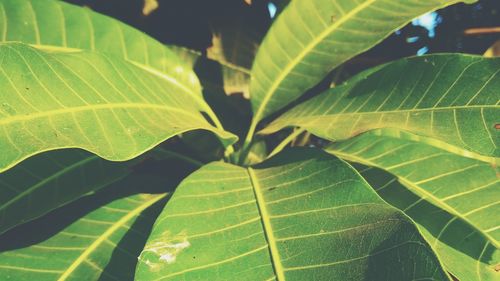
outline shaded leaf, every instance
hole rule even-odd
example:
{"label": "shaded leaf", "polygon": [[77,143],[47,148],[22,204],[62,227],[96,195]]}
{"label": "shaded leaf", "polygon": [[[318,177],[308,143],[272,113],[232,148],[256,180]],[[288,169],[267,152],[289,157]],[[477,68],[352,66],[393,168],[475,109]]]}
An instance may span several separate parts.
{"label": "shaded leaf", "polygon": [[153,231],[141,256],[135,280],[286,280],[366,280],[396,280],[423,279],[448,280],[434,255],[407,217],[381,200],[358,174],[345,162],[313,149],[292,150],[254,168],[244,168],[220,162],[211,163],[198,170],[183,181],[155,224]]}
{"label": "shaded leaf", "polygon": [[154,178],[156,173],[164,178],[162,182],[175,179],[179,181],[193,169],[203,164],[181,154],[160,147],[141,157],[130,161],[122,162],[112,162],[104,160],[95,155],[81,150],[73,149],[57,150],[36,155],[24,161],[12,169],[0,174],[0,234],[13,227],[39,217],[51,211],[87,195],[112,185],[135,172],[134,180],[138,178],[138,173],[148,172],[145,177]]}
{"label": "shaded leaf", "polygon": [[318,136],[332,141],[346,139],[368,130],[380,128],[395,128],[409,131],[438,141],[428,142],[440,147],[453,146],[457,149],[466,150],[492,158],[500,156],[500,131],[495,128],[499,114],[500,86],[500,59],[486,59],[482,57],[463,55],[433,55],[403,59],[357,75],[342,86],[330,90],[292,109],[265,128],[262,133],[270,133],[288,126],[299,126]]}
{"label": "shaded leaf", "polygon": [[121,163],[110,162],[102,159],[97,156],[87,152],[78,150],[61,150],[37,155],[25,161],[16,167],[0,174],[0,234],[15,226],[38,217],[69,202],[73,201],[89,193],[96,191],[121,179],[128,175],[132,170],[133,163],[129,162]]}
{"label": "shaded leaf", "polygon": [[499,274],[495,268],[500,264],[500,251],[479,231],[466,222],[431,203],[427,199],[423,199],[406,188],[392,175],[379,169],[356,165],[363,177],[374,187],[382,198],[394,206],[402,210],[415,221],[421,232],[438,256],[444,265],[445,269],[459,280],[477,280],[490,281],[497,280]]}
{"label": "shaded leaf", "polygon": [[387,171],[398,177],[399,181],[421,197],[432,202],[441,208],[468,222],[483,233],[496,246],[500,246],[500,219],[497,215],[500,211],[500,180],[498,176],[500,169],[493,163],[488,163],[450,153],[411,139],[411,135],[406,134],[391,136],[368,133],[347,141],[333,144],[326,148],[328,152],[351,161],[359,162],[366,165],[378,167]]}
{"label": "shaded leaf", "polygon": [[[113,194],[98,193],[54,212],[38,220],[0,236],[0,275],[3,280],[51,280],[133,280],[133,269],[137,261],[137,252],[141,250],[147,236],[165,195],[153,195],[147,194],[131,195],[121,198]],[[125,185],[120,188],[125,189]]]}
{"label": "shaded leaf", "polygon": [[408,134],[402,133],[390,136],[378,132],[366,133],[347,141],[333,144],[326,148],[327,152],[334,154],[345,159],[386,170],[394,176],[386,176],[377,170],[363,169],[363,174],[386,201],[403,210],[418,223],[426,238],[441,256],[449,271],[462,280],[475,280],[478,275],[485,280],[494,280],[496,274],[492,269],[500,260],[500,251],[498,251],[500,236],[500,220],[497,215],[500,211],[500,180],[498,176],[500,172],[496,165],[457,155],[420,142]]}

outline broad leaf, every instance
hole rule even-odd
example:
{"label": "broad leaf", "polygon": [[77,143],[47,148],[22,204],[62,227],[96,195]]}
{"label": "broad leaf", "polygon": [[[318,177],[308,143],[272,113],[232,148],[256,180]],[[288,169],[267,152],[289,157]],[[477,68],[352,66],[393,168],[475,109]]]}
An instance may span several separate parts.
{"label": "broad leaf", "polygon": [[399,1],[377,0],[356,1],[350,0],[324,0],[304,1],[296,0],[291,2],[279,16],[266,36],[258,53],[252,69],[252,79],[250,88],[252,105],[255,115],[253,125],[270,114],[284,107],[314,85],[321,81],[330,70],[358,54],[370,48],[415,17],[426,12],[459,2],[459,0],[407,0]]}
{"label": "broad leaf", "polygon": [[0,174],[0,234],[14,226],[38,217],[54,209],[113,183],[128,175],[131,171],[132,163],[128,162],[122,163],[109,162],[90,153],[78,150],[61,150],[37,155],[25,161],[16,167]]}
{"label": "broad leaf", "polygon": [[[107,192],[90,196],[56,211],[42,218],[8,232],[0,237],[0,275],[2,280],[35,280],[39,281],[68,280],[132,280],[138,253],[144,245],[145,239],[149,233],[154,220],[164,202],[165,195],[156,195],[144,194],[132,195],[122,192]],[[119,186],[119,190],[125,190],[128,186]],[[127,196],[121,198],[117,196]]]}
{"label": "broad leaf", "polygon": [[392,136],[379,136],[376,132],[361,135],[348,141],[333,144],[326,148],[328,152],[348,160],[383,169],[398,177],[399,181],[414,193],[456,216],[474,226],[496,246],[500,246],[500,217],[496,214],[500,213],[500,180],[498,176],[500,169],[493,163],[487,163],[457,155],[411,139],[411,135],[403,133]]}
{"label": "broad leaf", "polygon": [[362,175],[377,191],[383,199],[402,210],[415,221],[421,232],[443,263],[447,271],[460,280],[478,280],[489,281],[497,280],[500,273],[497,268],[500,263],[500,251],[479,231],[466,222],[431,203],[408,190],[392,175],[376,168],[367,168],[361,165],[356,165]]}
{"label": "broad leaf", "polygon": [[[55,0],[0,0],[0,41],[5,42],[22,42],[43,49],[63,51],[90,50],[119,56],[152,71],[160,71],[188,89],[194,88],[190,81],[197,78],[175,54],[161,43],[141,32],[115,19],[94,12],[89,9],[76,6]],[[201,97],[201,93],[198,89],[191,94]]]}
{"label": "broad leaf", "polygon": [[44,151],[60,148],[77,147],[90,151],[110,160],[125,160],[130,159],[150,149],[162,141],[182,132],[198,129],[212,130],[228,140],[234,138],[231,134],[215,129],[204,118],[200,111],[202,107],[189,95],[182,94],[191,90],[162,75],[151,72],[119,58],[86,51],[70,52],[46,52],[18,43],[5,43],[0,45],[0,102],[0,145],[2,152],[0,156],[0,172],[32,155]]}
{"label": "broad leaf", "polygon": [[[15,41],[24,42],[38,48],[73,51],[77,49],[90,50],[119,56],[153,72],[158,71],[190,89],[195,88],[191,93],[202,105],[200,86],[192,84],[191,80],[197,80],[196,76],[190,71],[200,54],[184,48],[173,46],[166,46],[145,34],[119,21],[107,16],[96,13],[87,8],[83,8],[54,0],[0,0],[0,41],[4,42]],[[246,83],[249,70],[242,72],[225,64],[223,69],[224,75],[228,77],[227,83]],[[242,87],[242,84],[234,84],[234,86]],[[238,77],[237,81],[231,78]],[[209,111],[209,107],[203,109]]]}
{"label": "broad leaf", "polygon": [[[104,160],[88,152],[74,149],[67,149],[48,152],[33,156],[12,169],[0,174],[0,234],[13,227],[39,217],[51,211],[87,195],[100,190],[106,187],[111,186],[134,173],[133,179],[138,179],[140,175],[150,180],[155,177],[154,171],[161,171],[162,180],[160,184],[164,185],[167,180],[176,184],[194,168],[202,165],[202,164],[184,155],[161,148],[156,148],[150,153],[131,161],[121,162],[112,162]],[[146,169],[149,173],[139,172]]]}
{"label": "broad leaf", "polygon": [[349,280],[398,280],[423,279],[448,280],[434,255],[407,217],[381,200],[358,174],[345,162],[312,149],[290,151],[254,168],[244,168],[217,162],[206,165],[183,181],[155,224],[149,240],[141,255],[135,280]]}
{"label": "broad leaf", "polygon": [[440,146],[454,146],[449,150],[466,150],[492,158],[500,156],[500,132],[496,127],[500,110],[500,59],[486,59],[481,57],[461,55],[431,55],[400,60],[383,66],[376,71],[370,70],[355,77],[342,86],[330,90],[290,110],[263,130],[263,133],[271,133],[288,126],[299,126],[320,137],[335,141],[349,138],[365,131],[378,128],[395,128],[409,131],[438,141],[428,142]]}

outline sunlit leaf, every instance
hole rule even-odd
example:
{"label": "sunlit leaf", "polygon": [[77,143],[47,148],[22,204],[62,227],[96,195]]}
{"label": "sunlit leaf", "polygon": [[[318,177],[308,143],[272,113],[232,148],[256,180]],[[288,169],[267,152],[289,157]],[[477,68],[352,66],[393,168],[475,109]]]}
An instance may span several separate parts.
{"label": "sunlit leaf", "polygon": [[288,126],[299,126],[318,136],[332,141],[346,139],[368,130],[380,128],[394,128],[408,131],[437,140],[431,144],[438,146],[453,146],[450,150],[465,150],[491,158],[500,156],[500,131],[496,127],[500,110],[500,59],[487,59],[479,56],[457,55],[433,55],[424,57],[417,57],[399,60],[374,70],[369,70],[354,77],[343,85],[323,93],[292,109],[265,128],[262,133],[270,133]]}
{"label": "sunlit leaf", "polygon": [[59,148],[77,147],[90,151],[110,160],[125,160],[130,159],[150,149],[166,139],[183,132],[198,129],[210,130],[218,133],[221,137],[231,139],[232,135],[214,128],[204,118],[200,111],[203,107],[192,99],[191,95],[182,93],[194,91],[163,75],[151,72],[119,58],[99,54],[89,51],[69,52],[45,52],[20,43],[5,43],[0,45],[0,133],[0,172],[36,153]]}
{"label": "sunlit leaf", "polygon": [[250,88],[252,105],[254,113],[254,127],[259,120],[284,107],[323,79],[327,73],[335,67],[375,45],[403,25],[419,15],[461,1],[455,0],[410,0],[398,1],[376,0],[357,1],[349,0],[317,0],[313,1],[292,1],[279,16],[266,36],[258,53],[252,69],[252,79]]}
{"label": "sunlit leaf", "polygon": [[500,169],[493,163],[488,163],[460,156],[411,139],[411,135],[403,133],[399,135],[390,136],[384,135],[380,136],[376,133],[368,133],[344,142],[332,144],[326,148],[328,152],[349,160],[376,167],[386,170],[396,176],[400,182],[421,197],[435,204],[445,210],[468,222],[482,232],[495,246],[500,246],[500,219],[497,215],[500,211],[500,180],[498,176]]}
{"label": "sunlit leaf", "polygon": [[[0,0],[0,42],[22,42],[38,48],[63,51],[90,50],[122,57],[127,60],[147,68],[166,73],[181,84],[192,88],[190,80],[197,78],[193,75],[187,75],[179,70],[185,70],[185,63],[178,58],[170,49],[144,33],[110,17],[99,14],[88,9],[68,4],[62,1],[50,0]],[[197,94],[201,97],[201,92],[193,91]],[[178,72],[171,70],[178,69]]]}

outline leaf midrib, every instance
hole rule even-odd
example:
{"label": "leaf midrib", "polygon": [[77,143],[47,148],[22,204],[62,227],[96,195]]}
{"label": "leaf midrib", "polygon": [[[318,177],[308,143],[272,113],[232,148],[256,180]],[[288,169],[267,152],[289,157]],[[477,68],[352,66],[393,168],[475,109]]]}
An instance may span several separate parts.
{"label": "leaf midrib", "polygon": [[167,111],[171,112],[174,111],[182,114],[187,115],[195,119],[202,121],[200,117],[192,114],[188,112],[177,108],[164,105],[159,105],[140,103],[107,103],[109,104],[89,105],[81,106],[64,108],[25,114],[23,115],[19,115],[9,116],[5,118],[0,118],[0,125],[6,125],[19,122],[28,121],[41,118],[64,114],[68,114],[86,111],[104,110],[123,109],[155,109]]}
{"label": "leaf midrib", "polygon": [[247,170],[254,193],[256,200],[257,207],[260,215],[265,237],[268,243],[272,264],[276,277],[276,281],[285,281],[284,270],[281,261],[280,255],[277,246],[276,241],[270,220],[270,216],[263,196],[261,187],[253,169],[249,167]]}
{"label": "leaf midrib", "polygon": [[[156,76],[173,84],[194,98],[195,101],[205,109],[208,110],[205,101],[198,95],[191,90],[185,85],[177,81],[178,80],[162,71],[156,69],[148,65],[143,64],[130,59],[127,57],[123,57],[123,60],[128,62],[139,68],[148,72]],[[30,46],[43,51],[53,52],[68,53],[74,53],[86,51],[84,49],[58,46],[41,44],[27,44]],[[24,43],[17,41],[5,41],[0,43],[13,43],[15,42],[20,43]],[[93,48],[90,51],[96,52]]]}
{"label": "leaf midrib", "polygon": [[[317,119],[324,118],[329,118],[333,116],[352,115],[360,115],[381,114],[404,113],[420,112],[435,111],[451,110],[462,109],[487,109],[491,108],[495,109],[500,107],[496,105],[475,105],[471,106],[469,105],[467,106],[440,107],[430,108],[423,108],[394,110],[378,111],[368,111],[348,112],[344,112],[316,115],[306,116],[286,117],[287,120]],[[271,124],[269,127],[273,126]]]}

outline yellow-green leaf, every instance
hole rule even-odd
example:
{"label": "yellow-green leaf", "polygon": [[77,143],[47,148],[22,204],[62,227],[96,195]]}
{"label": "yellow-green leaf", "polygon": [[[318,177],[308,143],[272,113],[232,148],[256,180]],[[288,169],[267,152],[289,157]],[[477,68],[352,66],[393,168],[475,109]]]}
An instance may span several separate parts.
{"label": "yellow-green leaf", "polygon": [[389,135],[379,132],[367,133],[347,141],[332,144],[326,148],[328,152],[348,160],[379,168],[387,171],[393,176],[388,176],[376,169],[361,168],[362,174],[385,200],[399,208],[416,221],[424,236],[438,254],[448,270],[460,280],[496,280],[500,275],[493,269],[500,261],[500,219],[497,215],[500,211],[500,187],[499,170],[494,163],[487,163],[457,155],[420,142],[414,136],[404,133]]}
{"label": "yellow-green leaf", "polygon": [[323,79],[325,75],[335,67],[377,44],[392,32],[419,15],[461,1],[457,0],[401,0],[397,1],[383,0],[311,0],[307,1],[295,0],[290,3],[278,17],[266,36],[258,53],[251,72],[252,78],[250,88],[252,106],[255,114],[253,125],[270,114],[282,108],[294,100]]}
{"label": "yellow-green leaf", "polygon": [[463,154],[483,155],[491,160],[500,156],[500,130],[496,129],[500,112],[500,58],[490,59],[477,56],[459,55],[450,55],[446,54],[403,59],[357,75],[343,85],[325,92],[296,107],[284,114],[262,131],[269,134],[289,125],[301,127],[320,137],[333,141],[346,139],[369,130],[381,128],[391,128],[408,131],[432,139],[427,142],[440,147],[451,146],[450,150],[461,150]]}
{"label": "yellow-green leaf", "polygon": [[299,149],[289,151],[253,168],[245,168],[219,162],[208,164],[192,174],[182,182],[156,222],[148,242],[140,257],[136,275],[137,281],[184,280],[343,280],[400,280],[423,279],[448,280],[434,254],[407,217],[381,200],[362,178],[345,162],[313,149]]}
{"label": "yellow-green leaf", "polygon": [[[185,75],[184,71],[189,72],[184,63],[167,47],[144,33],[110,17],[96,13],[89,9],[76,6],[57,0],[0,0],[0,42],[22,42],[43,49],[63,51],[88,50],[119,56],[136,64],[168,74],[181,84],[191,87],[190,79],[197,79],[194,75]],[[197,94],[201,97],[201,93],[193,91]],[[177,69],[179,73],[171,70]]]}
{"label": "yellow-green leaf", "polygon": [[[204,108],[188,93],[196,90],[180,84],[166,75],[148,70],[115,56],[100,54],[90,51],[64,52],[48,52],[19,43],[2,43],[0,47],[0,172],[32,155],[49,150],[74,147],[82,148],[110,160],[127,160],[133,158],[150,149],[166,139],[183,132],[199,129],[214,131],[229,142],[234,141],[234,136],[211,126],[200,112]],[[193,80],[191,84],[196,85],[198,80]]]}
{"label": "yellow-green leaf", "polygon": [[402,210],[415,221],[421,232],[441,260],[446,270],[459,280],[472,280],[493,281],[497,280],[500,273],[496,269],[500,261],[500,250],[496,247],[477,229],[470,224],[460,219],[432,203],[428,199],[424,199],[411,191],[400,183],[395,176],[376,168],[368,168],[362,165],[356,165],[361,174],[377,191],[382,198],[394,206]]}
{"label": "yellow-green leaf", "polygon": [[325,148],[328,152],[348,160],[384,169],[396,176],[401,183],[418,195],[473,225],[495,245],[500,247],[500,219],[497,215],[500,211],[500,181],[498,177],[499,169],[494,163],[488,163],[454,154],[411,139],[411,135],[402,133],[398,135],[390,136],[374,132],[361,135],[348,141],[333,144]]}

